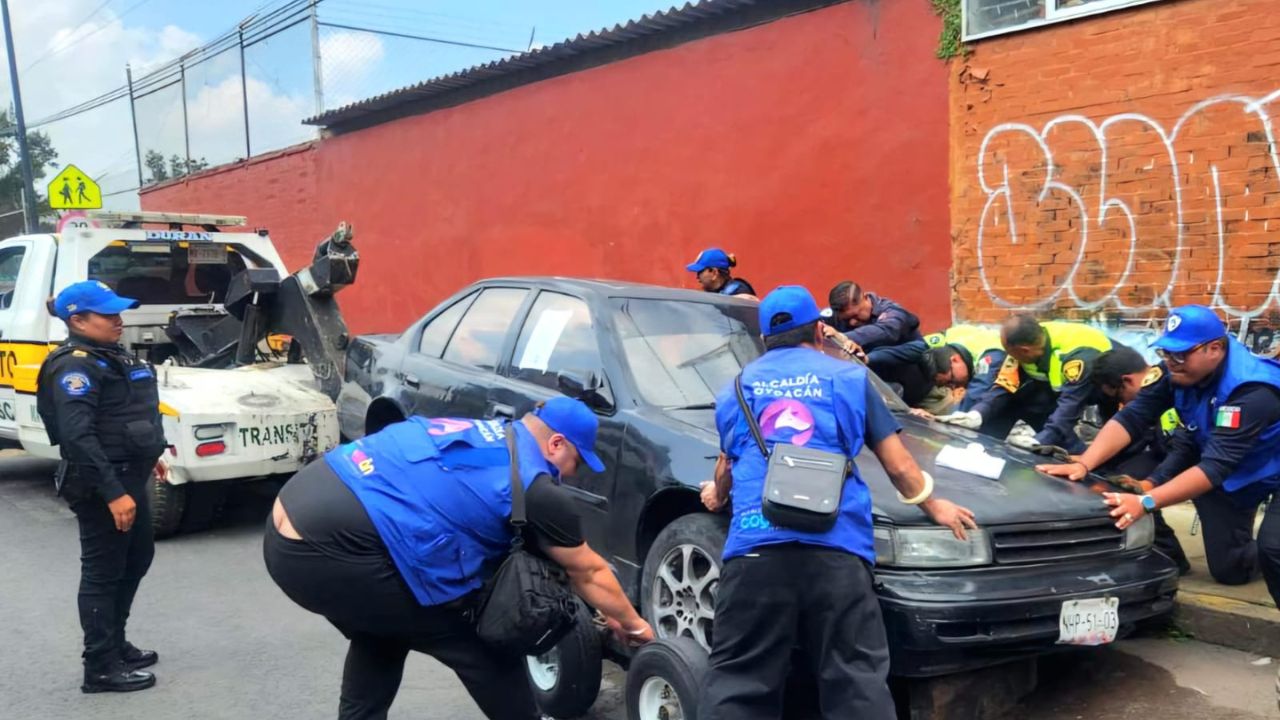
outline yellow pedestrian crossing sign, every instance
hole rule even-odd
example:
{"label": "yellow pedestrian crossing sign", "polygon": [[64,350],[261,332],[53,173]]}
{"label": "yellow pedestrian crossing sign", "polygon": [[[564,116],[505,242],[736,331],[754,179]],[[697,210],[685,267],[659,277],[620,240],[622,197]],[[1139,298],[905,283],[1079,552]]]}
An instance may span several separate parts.
{"label": "yellow pedestrian crossing sign", "polygon": [[68,165],[54,177],[47,187],[47,196],[51,209],[71,210],[98,209],[102,207],[102,195],[99,187],[93,179],[74,165]]}

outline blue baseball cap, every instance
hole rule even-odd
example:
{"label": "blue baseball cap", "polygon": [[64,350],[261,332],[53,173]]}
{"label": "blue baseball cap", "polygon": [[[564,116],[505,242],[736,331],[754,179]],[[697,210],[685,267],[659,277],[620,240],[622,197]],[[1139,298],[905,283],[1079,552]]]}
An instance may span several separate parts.
{"label": "blue baseball cap", "polygon": [[1221,338],[1227,334],[1224,324],[1210,308],[1202,305],[1188,305],[1172,309],[1165,323],[1163,333],[1151,346],[1172,352],[1184,352],[1207,342]]}
{"label": "blue baseball cap", "polygon": [[86,312],[91,312],[102,315],[117,315],[125,310],[137,308],[141,303],[137,300],[119,296],[107,285],[100,281],[86,280],[70,285],[59,292],[54,301],[54,310],[59,318],[66,322],[73,315]]}
{"label": "blue baseball cap", "polygon": [[[780,286],[768,294],[761,303],[759,309],[759,318],[762,334],[768,336],[784,332],[821,319],[821,311],[812,295],[806,288],[799,286]],[[772,319],[783,313],[789,315],[790,319],[775,324]]]}
{"label": "blue baseball cap", "polygon": [[599,473],[605,470],[604,462],[593,452],[598,428],[598,421],[594,413],[583,403],[578,400],[563,396],[559,396],[548,400],[534,413],[553,431],[562,435],[572,444],[588,467],[595,472]]}
{"label": "blue baseball cap", "polygon": [[730,258],[726,252],[718,248],[710,248],[701,252],[693,263],[686,266],[687,270],[693,272],[697,273],[709,268],[714,268],[729,269],[731,266]]}

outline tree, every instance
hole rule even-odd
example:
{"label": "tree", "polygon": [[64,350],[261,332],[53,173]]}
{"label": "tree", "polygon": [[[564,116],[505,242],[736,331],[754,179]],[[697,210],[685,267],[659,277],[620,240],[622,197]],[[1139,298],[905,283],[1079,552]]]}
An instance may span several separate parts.
{"label": "tree", "polygon": [[144,165],[150,173],[150,177],[147,180],[147,184],[155,184],[169,179],[170,175],[166,167],[163,154],[155,150],[148,150],[145,154],[144,161]]}
{"label": "tree", "polygon": [[[0,238],[20,233],[22,229],[22,214],[18,211],[22,210],[22,174],[18,159],[17,142],[14,133],[0,137]],[[27,138],[34,179],[42,178],[56,161],[59,155],[45,132],[29,132]],[[51,213],[46,197],[41,193],[42,187],[36,186],[37,213],[42,217]],[[0,128],[11,128],[12,122],[8,111],[0,111]]]}
{"label": "tree", "polygon": [[168,158],[167,163],[163,154],[156,150],[148,150],[144,157],[144,165],[148,170],[151,176],[146,180],[147,184],[153,184],[183,177],[190,173],[198,172],[209,167],[210,163],[203,157],[191,159],[188,173],[188,164],[182,156],[175,153]]}

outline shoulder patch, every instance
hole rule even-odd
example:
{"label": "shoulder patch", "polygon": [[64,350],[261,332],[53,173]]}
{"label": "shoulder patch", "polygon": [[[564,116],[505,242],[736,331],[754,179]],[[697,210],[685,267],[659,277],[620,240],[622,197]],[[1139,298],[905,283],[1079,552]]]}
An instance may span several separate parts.
{"label": "shoulder patch", "polygon": [[1078,383],[1084,373],[1084,364],[1083,360],[1075,359],[1064,364],[1062,369],[1065,380],[1069,383]]}
{"label": "shoulder patch", "polygon": [[1002,364],[994,381],[994,384],[1004,389],[1008,392],[1012,394],[1017,392],[1020,386],[1021,377],[1020,370],[1020,365],[1014,357],[1008,356]]}
{"label": "shoulder patch", "polygon": [[62,375],[58,381],[60,385],[67,394],[73,396],[82,396],[88,393],[92,386],[90,379],[84,373],[76,372],[70,372]]}
{"label": "shoulder patch", "polygon": [[73,350],[71,354],[74,357],[88,357],[88,353],[82,350]]}
{"label": "shoulder patch", "polygon": [[924,339],[929,347],[934,348],[942,347],[945,343],[945,337],[943,333],[935,333],[926,336]]}
{"label": "shoulder patch", "polygon": [[1160,367],[1154,366],[1149,368],[1143,378],[1141,385],[1142,387],[1146,387],[1156,383],[1162,378],[1163,372]]}

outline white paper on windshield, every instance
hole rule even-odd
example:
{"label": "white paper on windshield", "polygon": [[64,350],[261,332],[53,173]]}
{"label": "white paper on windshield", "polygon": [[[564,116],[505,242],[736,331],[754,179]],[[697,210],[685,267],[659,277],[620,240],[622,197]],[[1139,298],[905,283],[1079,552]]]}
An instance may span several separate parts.
{"label": "white paper on windshield", "polygon": [[550,357],[572,314],[573,310],[547,310],[542,313],[535,326],[517,367],[524,369],[532,369],[544,372],[547,370]]}
{"label": "white paper on windshield", "polygon": [[977,443],[970,443],[965,448],[949,445],[944,447],[937,455],[935,461],[936,465],[976,475],[994,480],[998,480],[1006,464],[1004,459],[991,456],[986,453],[982,445]]}

